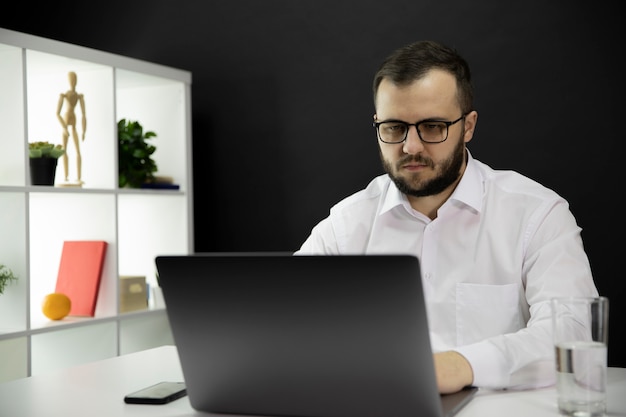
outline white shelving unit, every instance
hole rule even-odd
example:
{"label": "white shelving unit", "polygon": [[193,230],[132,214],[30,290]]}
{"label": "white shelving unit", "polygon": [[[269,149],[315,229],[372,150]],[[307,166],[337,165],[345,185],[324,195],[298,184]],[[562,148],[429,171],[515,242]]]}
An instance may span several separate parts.
{"label": "white shelving unit", "polygon": [[[145,310],[120,314],[119,275],[144,275],[150,287],[157,288],[154,258],[160,254],[185,254],[193,252],[193,228],[191,134],[191,72],[0,28],[0,257],[0,261],[18,275],[19,281],[8,285],[0,300],[0,382],[43,373],[48,371],[167,344],[174,344],[164,305],[152,305]],[[44,141],[62,144],[62,128],[56,116],[59,95],[69,89],[68,74],[71,70],[77,74],[76,91],[84,95],[87,123],[85,139],[81,144],[83,187],[31,186],[27,151],[29,142]],[[104,240],[109,243],[94,317],[68,317],[57,322],[47,319],[40,309],[45,295],[54,291],[64,240]],[[158,148],[153,156],[158,168],[157,175],[172,177],[181,190],[118,189],[117,123],[121,118],[140,122],[144,128],[158,134],[149,142]],[[71,137],[67,147],[70,177],[77,166]],[[63,182],[63,164],[59,158],[56,183]],[[80,109],[77,105],[78,129],[80,134]]]}

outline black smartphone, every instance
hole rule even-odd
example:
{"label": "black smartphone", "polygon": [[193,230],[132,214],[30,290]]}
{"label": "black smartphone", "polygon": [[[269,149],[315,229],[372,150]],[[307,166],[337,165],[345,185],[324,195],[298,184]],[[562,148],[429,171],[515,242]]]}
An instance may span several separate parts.
{"label": "black smartphone", "polygon": [[165,404],[182,397],[186,395],[186,386],[184,382],[166,382],[164,381],[129,394],[124,397],[124,402],[128,404]]}

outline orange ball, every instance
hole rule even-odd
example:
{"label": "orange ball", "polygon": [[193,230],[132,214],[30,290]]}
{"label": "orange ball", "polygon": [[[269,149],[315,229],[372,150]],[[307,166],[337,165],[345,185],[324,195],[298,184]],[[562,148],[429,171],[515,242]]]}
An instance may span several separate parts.
{"label": "orange ball", "polygon": [[67,316],[70,312],[71,308],[71,302],[70,298],[66,295],[62,293],[52,293],[45,296],[42,305],[42,311],[45,316],[52,320],[60,320]]}

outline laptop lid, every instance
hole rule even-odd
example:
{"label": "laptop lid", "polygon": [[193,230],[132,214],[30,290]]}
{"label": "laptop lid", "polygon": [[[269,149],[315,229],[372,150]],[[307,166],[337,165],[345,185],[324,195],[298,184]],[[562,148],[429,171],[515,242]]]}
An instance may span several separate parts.
{"label": "laptop lid", "polygon": [[[198,411],[221,413],[314,417],[442,417],[444,412],[436,384],[418,261],[416,257],[404,255],[373,255],[293,256],[289,254],[212,253],[206,254],[156,257],[156,264],[172,331],[177,348],[191,406]],[[455,413],[465,399],[461,398],[446,406]]]}

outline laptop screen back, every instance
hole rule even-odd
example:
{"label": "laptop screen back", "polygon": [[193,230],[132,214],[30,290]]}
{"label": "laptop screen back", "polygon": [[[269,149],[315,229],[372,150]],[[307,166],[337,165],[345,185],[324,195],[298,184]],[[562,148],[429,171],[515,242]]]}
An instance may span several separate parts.
{"label": "laptop screen back", "polygon": [[191,404],[196,410],[223,413],[327,417],[389,417],[441,416],[441,403],[435,380],[418,259],[403,255],[379,255],[307,256],[244,254],[208,254],[183,256],[159,256],[156,261],[161,285]]}

